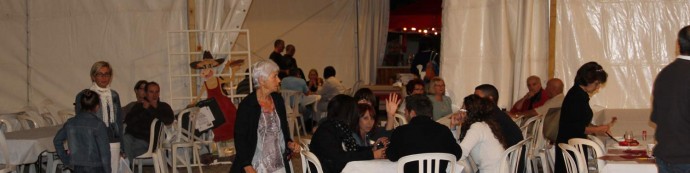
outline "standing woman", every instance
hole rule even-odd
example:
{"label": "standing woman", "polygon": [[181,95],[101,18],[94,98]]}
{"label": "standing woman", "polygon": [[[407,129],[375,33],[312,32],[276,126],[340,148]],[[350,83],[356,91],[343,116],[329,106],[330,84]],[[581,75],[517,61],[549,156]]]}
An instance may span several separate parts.
{"label": "standing woman", "polygon": [[[123,132],[122,125],[123,121],[120,101],[118,93],[110,88],[110,84],[112,80],[113,71],[109,63],[104,61],[100,61],[93,64],[90,73],[92,83],[90,90],[94,91],[99,94],[100,100],[100,109],[96,111],[96,116],[105,123],[106,127],[110,127],[109,135],[111,143],[119,140]],[[80,92],[76,97],[75,104],[75,113],[80,114],[83,110],[80,100],[84,92]]]}
{"label": "standing woman", "polygon": [[[575,78],[573,87],[568,92],[564,99],[562,106],[557,139],[557,143],[568,143],[568,140],[572,138],[587,138],[587,134],[598,133],[604,133],[608,131],[611,125],[592,126],[590,123],[593,117],[593,112],[589,104],[590,96],[595,94],[600,87],[600,85],[606,82],[607,78],[607,73],[603,70],[602,66],[595,62],[588,62],[580,67],[578,70]],[[563,156],[560,149],[556,149],[555,157],[556,155],[555,172],[566,172]]]}
{"label": "standing woman", "polygon": [[254,64],[252,78],[254,81],[256,89],[241,102],[237,111],[237,116],[235,128],[235,136],[236,158],[231,168],[230,172],[239,173],[243,172],[252,173],[256,172],[267,173],[289,173],[291,169],[288,166],[290,153],[294,153],[299,152],[300,148],[298,144],[292,141],[288,133],[285,105],[284,101],[281,95],[276,93],[279,88],[278,67],[273,61],[260,61]]}

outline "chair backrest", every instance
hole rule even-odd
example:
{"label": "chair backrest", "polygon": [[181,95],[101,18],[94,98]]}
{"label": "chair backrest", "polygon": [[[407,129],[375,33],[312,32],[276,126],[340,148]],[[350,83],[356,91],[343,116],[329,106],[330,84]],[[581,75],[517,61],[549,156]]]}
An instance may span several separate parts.
{"label": "chair backrest", "polygon": [[[395,120],[392,122],[396,123],[395,126],[396,127],[407,124],[408,123],[406,119],[403,115],[399,114],[396,114],[395,116]],[[390,119],[389,121],[391,121]]]}
{"label": "chair backrest", "polygon": [[[587,160],[587,154],[586,156],[583,149],[587,148],[589,154],[594,154],[592,158],[596,159],[597,163],[596,167],[599,171],[600,173],[603,169],[604,164],[605,164],[603,160],[597,158],[605,155],[601,148],[601,146],[592,140],[579,138],[573,138],[569,140],[568,139],[568,144],[573,146],[582,158],[581,162],[587,163],[586,158]],[[585,166],[585,169],[587,169],[587,166]]]}
{"label": "chair backrest", "polygon": [[605,146],[602,140],[599,138],[593,135],[588,135],[588,139],[589,139],[597,144],[600,148],[603,154],[606,154],[607,152],[605,148]]}
{"label": "chair backrest", "polygon": [[529,133],[531,133],[540,117],[536,116],[529,118],[523,122],[521,127],[520,128],[524,137],[525,136],[534,135]]}
{"label": "chair backrest", "polygon": [[503,152],[501,160],[500,159],[501,164],[500,171],[498,172],[505,173],[513,173],[518,171],[519,166],[518,166],[520,162],[522,154],[522,148],[526,145],[524,144],[532,140],[532,136],[526,138],[514,145],[510,147]]}
{"label": "chair backrest", "polygon": [[26,114],[31,115],[29,116],[40,118],[43,122],[44,126],[51,126],[61,124],[61,123],[57,118],[52,116],[50,113],[51,112],[43,112],[32,110],[26,110]]}
{"label": "chair backrest", "polygon": [[156,139],[157,136],[156,131],[158,128],[157,129],[156,124],[159,120],[158,119],[154,119],[151,124],[150,126],[149,145],[146,153],[151,153],[153,152],[155,148],[153,147],[159,142],[156,142],[160,140]]}
{"label": "chair backrest", "polygon": [[[407,163],[416,161],[418,165],[418,172],[435,173],[440,172],[440,164],[442,160],[448,161],[448,165],[447,172],[454,172],[455,167],[457,159],[454,155],[447,153],[423,153],[419,154],[416,154],[405,156],[399,159],[397,163],[397,173],[404,173],[404,167]],[[424,164],[428,165],[426,171],[424,169]],[[432,165],[435,165],[432,170]]]}
{"label": "chair backrest", "polygon": [[286,106],[292,109],[294,111],[289,113],[299,113],[299,103],[301,102],[303,95],[303,93],[299,91],[291,90],[280,90],[280,92],[284,100]]}
{"label": "chair backrest", "polygon": [[312,172],[310,168],[309,164],[313,164],[314,165],[316,169],[316,173],[323,173],[323,170],[321,164],[319,160],[314,154],[309,151],[301,151],[300,154],[307,160],[306,164],[303,164],[302,166],[303,172],[307,173],[307,172],[311,173]]}
{"label": "chair backrest", "polygon": [[[562,152],[566,169],[568,173],[587,173],[586,163],[582,160],[584,160],[582,154],[579,154],[577,150],[572,146],[568,144],[564,143],[559,143],[558,145]],[[571,156],[570,152],[574,153]]]}
{"label": "chair backrest", "polygon": [[7,132],[11,132],[17,130],[18,127],[15,127],[10,120],[5,117],[0,117],[0,131]]}
{"label": "chair backrest", "polygon": [[22,125],[24,129],[31,129],[35,128],[44,127],[45,125],[40,117],[31,116],[27,114],[19,114],[21,115],[17,115],[17,119]]}

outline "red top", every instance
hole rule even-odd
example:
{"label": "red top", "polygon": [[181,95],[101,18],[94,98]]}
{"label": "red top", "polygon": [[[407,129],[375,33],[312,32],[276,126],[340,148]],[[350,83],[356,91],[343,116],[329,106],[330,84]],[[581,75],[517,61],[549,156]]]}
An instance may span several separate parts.
{"label": "red top", "polygon": [[549,98],[549,96],[547,92],[546,93],[544,89],[541,89],[536,95],[531,98],[524,101],[523,102],[522,107],[518,108],[519,107],[513,107],[510,111],[511,113],[515,113],[520,112],[531,110],[539,107],[543,105]]}

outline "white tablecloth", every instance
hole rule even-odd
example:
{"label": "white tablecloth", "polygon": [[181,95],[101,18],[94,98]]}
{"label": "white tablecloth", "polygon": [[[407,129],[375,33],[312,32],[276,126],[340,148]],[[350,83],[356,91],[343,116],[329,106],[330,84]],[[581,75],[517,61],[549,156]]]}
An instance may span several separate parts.
{"label": "white tablecloth", "polygon": [[[393,162],[389,160],[385,159],[375,159],[377,160],[357,161],[353,161],[348,163],[345,167],[342,172],[345,173],[397,173],[397,162]],[[464,166],[460,165],[456,165],[454,173],[461,173],[464,167]]]}
{"label": "white tablecloth", "polygon": [[640,173],[657,173],[657,169],[656,164],[652,164],[646,163],[641,164],[633,161],[607,161],[607,162],[602,173],[633,173],[631,172]]}
{"label": "white tablecloth", "polygon": [[[639,173],[656,173],[658,172],[656,164],[648,163],[640,163],[633,161],[607,161],[604,167],[602,173],[628,173],[632,172]],[[651,139],[655,139],[653,135],[649,135],[647,140],[642,140],[642,136],[639,134],[634,137],[640,142],[640,146],[630,147],[630,149],[637,150],[644,150],[646,145],[647,144],[653,142]],[[621,148],[616,146],[617,142],[616,142],[609,138],[604,139],[607,150],[612,149],[619,149]]]}
{"label": "white tablecloth", "polygon": [[[10,154],[10,163],[17,165],[24,164],[35,163],[42,152],[46,151],[51,152],[55,152],[55,148],[53,144],[53,139],[58,130],[63,126],[60,125],[58,126],[52,126],[14,132],[9,132],[5,134]],[[4,162],[4,159],[0,157],[0,162]]]}

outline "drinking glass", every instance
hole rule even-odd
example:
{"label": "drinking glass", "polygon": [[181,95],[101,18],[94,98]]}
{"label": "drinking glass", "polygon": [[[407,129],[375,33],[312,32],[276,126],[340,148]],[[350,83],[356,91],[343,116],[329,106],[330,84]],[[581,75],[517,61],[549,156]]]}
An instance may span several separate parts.
{"label": "drinking glass", "polygon": [[652,157],[654,156],[652,156],[653,154],[653,150],[655,146],[655,144],[651,143],[653,144],[647,144],[646,151],[647,156]]}
{"label": "drinking glass", "polygon": [[625,141],[629,143],[632,142],[633,142],[634,138],[633,136],[633,132],[631,131],[626,131],[624,135],[624,137]]}

